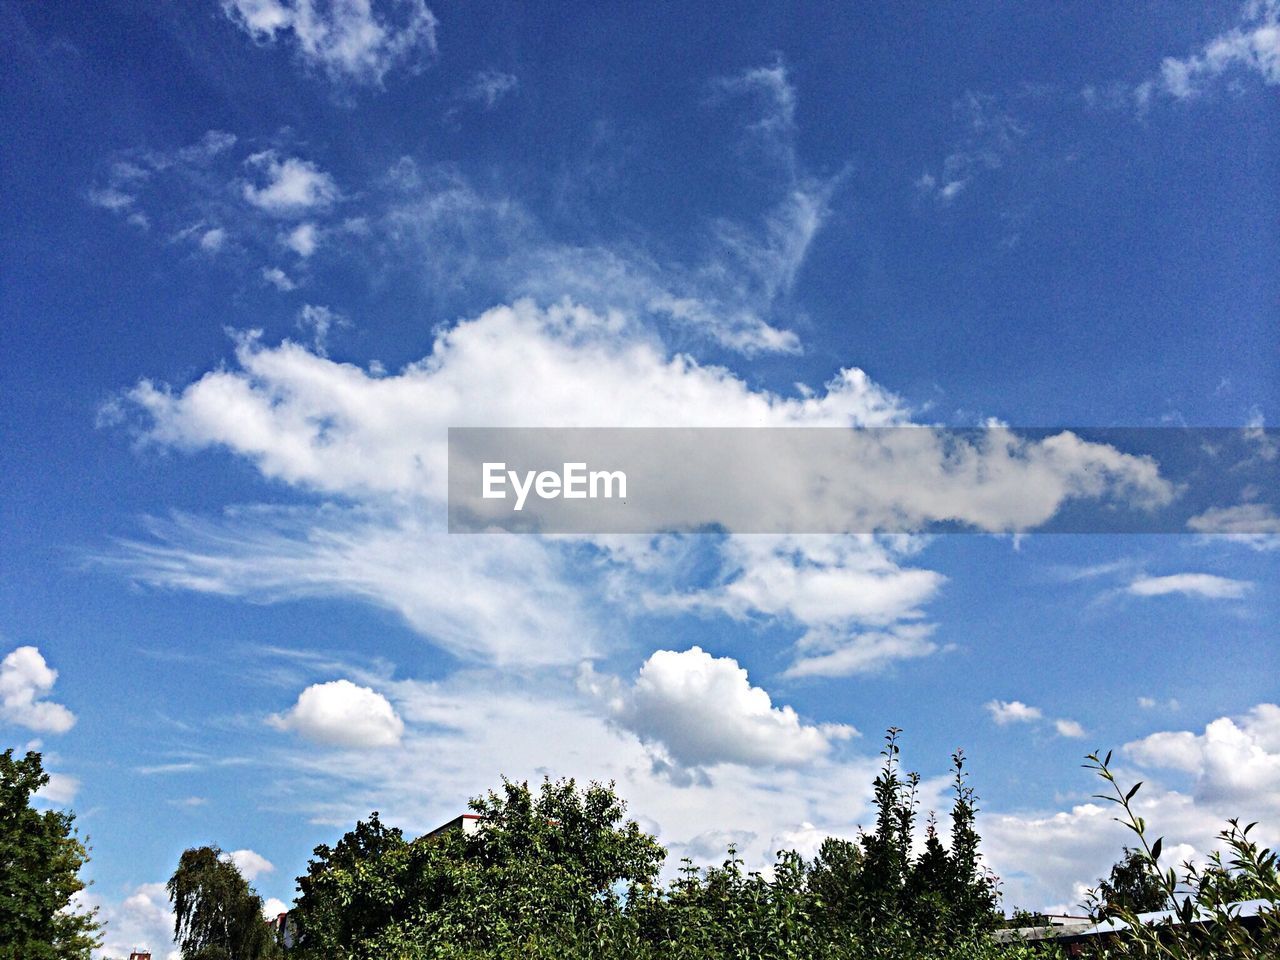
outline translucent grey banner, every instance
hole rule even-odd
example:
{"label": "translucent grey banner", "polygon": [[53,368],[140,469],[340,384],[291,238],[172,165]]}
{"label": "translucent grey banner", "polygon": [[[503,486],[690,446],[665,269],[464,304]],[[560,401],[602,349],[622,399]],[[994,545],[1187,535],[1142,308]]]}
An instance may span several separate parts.
{"label": "translucent grey banner", "polygon": [[449,432],[448,524],[453,533],[648,534],[667,532],[788,533],[944,533],[948,532],[1211,533],[1254,537],[1280,535],[1280,435],[1264,428],[951,428],[908,426],[876,428],[812,427],[734,428],[451,428]]}

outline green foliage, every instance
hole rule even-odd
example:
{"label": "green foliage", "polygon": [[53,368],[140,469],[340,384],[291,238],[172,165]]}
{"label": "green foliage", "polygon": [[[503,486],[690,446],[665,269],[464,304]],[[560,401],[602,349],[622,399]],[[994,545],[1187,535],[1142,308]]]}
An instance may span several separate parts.
{"label": "green foliage", "polygon": [[873,785],[877,817],[874,832],[862,834],[856,846],[833,840],[824,845],[810,871],[810,888],[819,899],[823,925],[834,931],[901,929],[918,939],[945,942],[990,930],[997,924],[995,881],[982,870],[978,853],[979,838],[975,827],[976,797],[964,771],[964,755],[958,751],[952,756],[954,804],[951,813],[951,848],[944,847],[931,816],[922,853],[914,855],[912,840],[916,817],[918,774],[900,774],[899,730],[892,727],[886,735],[882,768]]}
{"label": "green foliage", "polygon": [[93,913],[74,910],[71,898],[85,887],[78,874],[88,859],[86,847],[75,832],[73,814],[59,811],[38,811],[30,806],[31,797],[50,780],[39,753],[29,752],[19,761],[11,748],[0,754],[0,960],[86,960],[99,942],[99,925]]}
{"label": "green foliage", "polygon": [[1123,909],[1135,914],[1139,913],[1161,911],[1169,908],[1170,902],[1161,878],[1153,868],[1142,850],[1125,846],[1121,860],[1112,867],[1108,879],[1099,881],[1097,896],[1101,902],[1097,914],[1102,920],[1116,915],[1117,911]]}
{"label": "green foliage", "polygon": [[675,880],[664,886],[657,882],[666,851],[630,819],[612,786],[545,780],[537,791],[510,781],[470,804],[481,825],[473,834],[449,831],[410,841],[372,815],[331,848],[320,846],[299,884],[301,895],[295,912],[301,960],[490,960],[509,957],[597,960],[693,960],[870,960],[889,957],[952,960],[1022,956],[1022,948],[998,948],[985,935],[995,921],[995,887],[979,866],[973,790],[966,783],[961,754],[955,755],[955,795],[949,849],[932,826],[919,856],[912,847],[918,777],[899,773],[897,730],[886,741],[884,766],[876,782],[877,825],[856,842],[828,838],[811,864],[794,852],[780,852],[768,874],[748,870],[732,847],[722,865],[703,870],[685,860]]}
{"label": "green foliage", "polygon": [[[1133,808],[1132,801],[1142,786],[1141,781],[1125,791],[1110,768],[1110,752],[1103,757],[1090,753],[1085,764],[1109,784],[1113,792],[1095,796],[1119,805],[1123,815],[1114,818],[1134,832],[1140,846],[1132,854],[1142,869],[1155,877],[1165,901],[1172,906],[1173,918],[1149,925],[1137,919],[1139,911],[1123,903],[1108,903],[1109,916],[1126,925],[1122,935],[1106,947],[1106,955],[1152,957],[1191,960],[1207,957],[1236,960],[1271,960],[1280,955],[1280,869],[1275,852],[1260,847],[1248,837],[1255,823],[1242,828],[1234,818],[1217,837],[1226,851],[1213,853],[1206,868],[1185,861],[1180,868],[1161,868],[1163,837],[1148,841],[1146,821]],[[1268,900],[1270,905],[1255,922],[1241,918],[1236,903],[1244,898]]]}
{"label": "green foliage", "polygon": [[263,903],[237,869],[216,846],[187,849],[181,856],[178,868],[168,882],[167,887],[175,911],[175,934],[184,960],[272,960],[281,956],[281,949],[262,914]]}

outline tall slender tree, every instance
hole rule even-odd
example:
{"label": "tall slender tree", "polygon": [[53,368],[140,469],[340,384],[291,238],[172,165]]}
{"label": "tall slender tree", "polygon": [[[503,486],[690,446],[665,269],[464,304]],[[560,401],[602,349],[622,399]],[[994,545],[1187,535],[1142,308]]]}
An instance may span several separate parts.
{"label": "tall slender tree", "polygon": [[175,934],[184,960],[272,960],[282,954],[274,934],[262,915],[263,902],[233,864],[216,845],[187,849],[182,855],[177,869],[167,884],[175,915]]}

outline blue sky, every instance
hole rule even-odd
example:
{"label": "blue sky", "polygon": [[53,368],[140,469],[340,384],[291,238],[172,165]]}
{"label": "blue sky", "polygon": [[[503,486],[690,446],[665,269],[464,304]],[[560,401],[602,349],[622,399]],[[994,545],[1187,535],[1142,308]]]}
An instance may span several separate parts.
{"label": "blue sky", "polygon": [[[3,4],[3,296],[0,594],[0,739],[16,748],[38,741],[57,778],[47,802],[72,804],[94,845],[92,898],[110,921],[106,956],[165,946],[164,882],[183,847],[213,841],[238,854],[263,895],[287,902],[309,852],[373,809],[410,830],[432,828],[504,775],[610,778],[673,853],[711,861],[731,839],[756,860],[863,823],[880,730],[898,724],[935,804],[950,750],[966,748],[983,802],[986,851],[1011,907],[1074,904],[1121,846],[1078,763],[1088,749],[1115,747],[1128,774],[1146,779],[1149,817],[1185,855],[1205,851],[1224,816],[1245,815],[1280,839],[1276,491],[1243,485],[1233,506],[1251,517],[1251,535],[868,538],[472,538],[446,535],[437,484],[447,426],[882,424],[1265,427],[1280,418],[1279,33],[1276,3],[910,6],[796,10],[774,5],[502,5],[233,0],[187,4]],[[1275,459],[1274,433],[1257,431],[1257,458]]]}

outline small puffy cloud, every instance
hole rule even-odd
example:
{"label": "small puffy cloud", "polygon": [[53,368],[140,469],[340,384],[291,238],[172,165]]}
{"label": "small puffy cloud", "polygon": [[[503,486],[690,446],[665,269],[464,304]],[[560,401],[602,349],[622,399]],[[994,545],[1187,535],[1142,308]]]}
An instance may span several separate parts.
{"label": "small puffy cloud", "polygon": [[1043,715],[1040,709],[1016,700],[1010,701],[993,700],[985,704],[985,708],[991,715],[996,724],[1002,726],[1014,723],[1025,723],[1039,721]]}
{"label": "small puffy cloud", "polygon": [[301,257],[306,258],[311,256],[318,247],[318,231],[316,225],[311,222],[305,222],[297,226],[284,237],[283,241],[285,245]]}
{"label": "small puffy cloud", "polygon": [[41,698],[51,691],[59,673],[48,665],[38,649],[33,646],[23,646],[9,653],[0,664],[0,720],[40,732],[59,734],[69,731],[76,721],[74,714],[64,706]]}
{"label": "small puffy cloud", "polygon": [[271,862],[261,855],[250,849],[240,849],[223,854],[223,859],[232,863],[247,881],[252,882],[261,876],[273,872],[275,868]]}
{"label": "small puffy cloud", "polygon": [[209,253],[217,253],[222,247],[226,238],[226,231],[221,228],[212,228],[202,233],[199,240],[199,244],[202,250]]}
{"label": "small puffy cloud", "polygon": [[1204,573],[1183,573],[1157,577],[1142,576],[1131,582],[1127,589],[1129,593],[1137,596],[1150,597],[1178,594],[1214,599],[1237,599],[1243,597],[1248,590],[1252,588],[1252,583]]}
{"label": "small puffy cloud", "polygon": [[1081,724],[1073,720],[1062,718],[1054,721],[1055,730],[1061,736],[1069,738],[1082,738],[1086,736],[1086,732]]}
{"label": "small puffy cloud", "polygon": [[1145,696],[1140,696],[1137,700],[1139,707],[1145,710],[1154,710],[1159,709],[1171,712],[1179,710],[1181,705],[1177,699],[1171,698],[1165,701],[1161,701],[1156,698]]}
{"label": "small puffy cloud", "polygon": [[296,289],[297,284],[279,267],[264,267],[261,272],[264,281],[282,292],[288,292]]}
{"label": "small puffy cloud", "polygon": [[307,66],[321,68],[333,80],[380,86],[388,72],[401,68],[416,72],[426,56],[435,52],[437,20],[422,0],[344,0],[320,4],[311,0],[223,0],[223,8],[229,18],[259,43],[268,44],[290,37],[300,60]]}
{"label": "small puffy cloud", "polygon": [[594,674],[584,672],[585,683],[598,694],[604,693],[612,719],[647,743],[660,745],[675,764],[691,768],[727,763],[750,765],[801,766],[828,755],[834,742],[856,735],[854,728],[839,724],[806,725],[790,706],[775,707],[769,694],[749,681],[747,671],[730,657],[716,658],[696,646],[684,651],[659,650],[645,660],[633,685],[595,683]]}
{"label": "small puffy cloud", "polygon": [[263,904],[263,915],[266,919],[273,920],[281,914],[289,911],[289,905],[279,899],[274,897],[270,897],[265,900]]}
{"label": "small puffy cloud", "polygon": [[286,216],[303,214],[311,210],[330,206],[338,197],[339,193],[333,178],[310,161],[294,157],[281,158],[275,150],[268,150],[250,156],[246,162],[256,173],[258,183],[244,183],[242,190],[244,199],[254,206],[274,215]]}
{"label": "small puffy cloud", "polygon": [[278,729],[296,732],[316,743],[347,748],[375,748],[398,745],[404,730],[403,722],[387,699],[372,689],[342,679],[310,686],[301,693],[296,704],[287,712],[270,717],[268,722]]}

